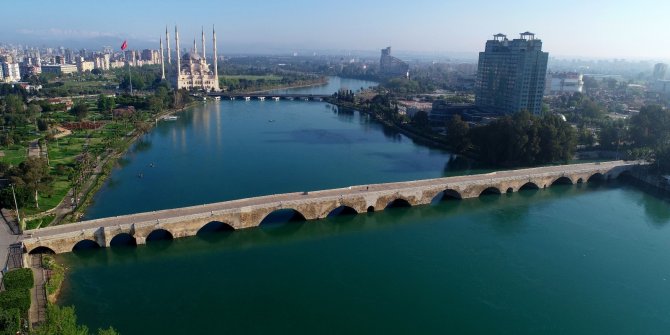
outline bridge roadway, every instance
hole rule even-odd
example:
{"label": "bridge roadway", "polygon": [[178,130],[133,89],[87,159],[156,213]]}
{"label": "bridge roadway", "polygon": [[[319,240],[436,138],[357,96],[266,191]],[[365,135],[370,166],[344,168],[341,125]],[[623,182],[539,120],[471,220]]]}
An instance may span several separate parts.
{"label": "bridge roadway", "polygon": [[347,207],[359,213],[385,209],[391,203],[414,206],[430,204],[439,195],[461,199],[477,197],[485,193],[501,193],[516,192],[524,187],[545,188],[555,183],[577,183],[588,182],[594,175],[606,180],[616,178],[622,173],[640,164],[640,162],[613,161],[609,162],[555,166],[494,172],[485,174],[470,175],[402,182],[364,185],[310,192],[301,192],[272,195],[180,208],[105,218],[64,225],[25,231],[22,240],[27,252],[70,252],[80,241],[106,248],[114,243],[115,237],[122,236],[132,239],[138,244],[144,244],[153,232],[160,231],[174,238],[196,235],[201,228],[212,222],[220,222],[235,229],[256,227],[272,212],[284,209],[292,209],[299,213],[307,220],[322,219],[337,208]]}

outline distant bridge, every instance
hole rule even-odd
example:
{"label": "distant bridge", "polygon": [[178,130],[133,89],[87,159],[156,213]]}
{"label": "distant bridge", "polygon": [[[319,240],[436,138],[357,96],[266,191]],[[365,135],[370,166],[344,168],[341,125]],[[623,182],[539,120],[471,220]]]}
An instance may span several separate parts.
{"label": "distant bridge", "polygon": [[427,205],[443,197],[461,199],[478,197],[483,194],[491,193],[496,194],[515,192],[527,188],[545,188],[557,184],[573,184],[587,182],[597,178],[604,180],[613,179],[637,166],[638,162],[613,161],[609,162],[544,167],[414,181],[354,186],[345,188],[310,192],[279,194],[180,208],[106,218],[34,230],[25,231],[22,238],[26,251],[33,253],[47,252],[64,253],[85,245],[100,247],[107,247],[123,240],[141,244],[158,236],[173,238],[194,236],[204,227],[214,223],[234,229],[241,229],[259,226],[271,213],[281,210],[292,210],[307,220],[326,218],[332,212],[346,210],[351,213],[371,212],[397,206]]}
{"label": "distant bridge", "polygon": [[296,100],[317,101],[321,101],[333,95],[321,94],[298,94],[294,93],[290,94],[264,93],[238,93],[216,92],[212,92],[207,95],[213,97],[219,97],[225,100],[272,100]]}

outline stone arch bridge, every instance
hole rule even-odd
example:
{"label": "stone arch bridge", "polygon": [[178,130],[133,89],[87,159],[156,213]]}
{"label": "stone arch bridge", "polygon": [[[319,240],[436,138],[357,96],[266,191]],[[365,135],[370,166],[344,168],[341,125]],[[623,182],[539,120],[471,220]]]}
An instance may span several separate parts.
{"label": "stone arch bridge", "polygon": [[98,219],[65,225],[25,231],[22,240],[28,253],[46,252],[63,253],[72,251],[75,246],[86,244],[97,247],[108,247],[118,238],[138,244],[143,244],[157,234],[171,238],[194,236],[205,226],[215,223],[234,229],[243,229],[259,226],[266,217],[275,211],[292,209],[307,220],[323,219],[335,211],[345,209],[351,213],[374,212],[397,204],[408,206],[427,205],[442,196],[463,199],[478,197],[483,194],[516,192],[524,188],[545,188],[558,183],[573,184],[586,182],[596,179],[606,180],[616,178],[640,164],[636,162],[613,161],[609,162],[555,166],[495,172],[483,174],[391,183],[363,185],[320,191],[280,194],[188,207]]}

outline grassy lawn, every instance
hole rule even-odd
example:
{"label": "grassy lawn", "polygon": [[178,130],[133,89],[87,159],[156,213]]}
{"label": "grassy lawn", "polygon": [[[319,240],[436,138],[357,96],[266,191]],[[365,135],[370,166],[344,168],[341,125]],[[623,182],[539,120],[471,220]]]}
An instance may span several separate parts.
{"label": "grassy lawn", "polygon": [[69,90],[76,90],[74,91],[80,90],[97,89],[103,91],[108,90],[109,85],[115,85],[117,84],[107,81],[85,81],[67,80],[63,82],[62,88]]}
{"label": "grassy lawn", "polygon": [[20,145],[13,145],[9,147],[4,147],[0,148],[0,151],[4,152],[4,156],[0,158],[0,162],[7,163],[13,165],[17,165],[24,161],[27,157],[27,147]]}
{"label": "grassy lawn", "polygon": [[49,225],[54,218],[54,215],[49,215],[42,218],[31,220],[26,221],[26,225],[25,230],[35,229],[40,227],[44,227]]}
{"label": "grassy lawn", "polygon": [[50,165],[55,166],[59,164],[70,165],[75,163],[75,158],[83,151],[83,147],[86,142],[86,139],[72,136],[70,136],[54,141],[48,143]]}

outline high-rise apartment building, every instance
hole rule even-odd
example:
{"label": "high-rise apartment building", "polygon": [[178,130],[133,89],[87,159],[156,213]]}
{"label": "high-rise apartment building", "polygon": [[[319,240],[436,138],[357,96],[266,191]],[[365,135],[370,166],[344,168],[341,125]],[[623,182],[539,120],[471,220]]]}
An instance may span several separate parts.
{"label": "high-rise apartment building", "polygon": [[668,65],[663,63],[657,63],[659,64],[655,64],[653,72],[653,78],[656,80],[661,80],[665,79],[666,74],[668,67]]}
{"label": "high-rise apartment building", "polygon": [[[18,63],[3,62],[1,63],[2,71],[4,76],[4,81],[7,82],[17,82],[21,80],[20,67]],[[3,80],[3,78],[0,78],[0,81]]]}
{"label": "high-rise apartment building", "polygon": [[476,105],[481,111],[503,114],[515,113],[522,110],[526,110],[534,114],[540,114],[542,107],[542,100],[545,87],[545,82],[548,58],[548,53],[542,51],[542,40],[536,39],[534,33],[526,32],[521,34],[519,39],[508,40],[505,34],[494,35],[494,40],[487,40],[484,53],[480,51],[477,75],[475,86]]}
{"label": "high-rise apartment building", "polygon": [[395,57],[391,56],[391,46],[381,50],[380,67],[380,74],[384,77],[394,77],[409,76],[409,65],[405,62]]}

